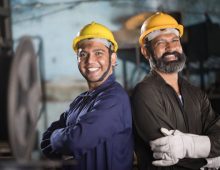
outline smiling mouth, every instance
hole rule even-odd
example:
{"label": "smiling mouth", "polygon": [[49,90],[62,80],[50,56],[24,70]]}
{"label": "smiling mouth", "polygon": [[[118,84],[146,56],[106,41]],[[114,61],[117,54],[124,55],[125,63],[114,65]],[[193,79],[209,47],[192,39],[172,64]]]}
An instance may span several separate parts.
{"label": "smiling mouth", "polygon": [[177,60],[177,57],[175,55],[171,54],[169,55],[167,55],[164,57],[166,61],[172,61]]}
{"label": "smiling mouth", "polygon": [[92,67],[94,68],[88,68],[89,73],[90,72],[94,72],[98,70],[100,68],[96,67]]}

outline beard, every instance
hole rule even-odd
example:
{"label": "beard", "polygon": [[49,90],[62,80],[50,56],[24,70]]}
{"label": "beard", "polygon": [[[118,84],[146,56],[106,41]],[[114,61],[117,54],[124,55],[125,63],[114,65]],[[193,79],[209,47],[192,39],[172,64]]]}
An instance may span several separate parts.
{"label": "beard", "polygon": [[[168,52],[164,53],[161,57],[157,58],[156,59],[155,55],[151,55],[150,60],[149,58],[150,65],[152,69],[155,69],[164,73],[173,73],[182,71],[185,65],[186,59],[186,55],[184,53],[180,53],[176,51],[172,52]],[[166,58],[167,55],[174,55],[176,58],[176,60],[172,61],[167,61]]]}

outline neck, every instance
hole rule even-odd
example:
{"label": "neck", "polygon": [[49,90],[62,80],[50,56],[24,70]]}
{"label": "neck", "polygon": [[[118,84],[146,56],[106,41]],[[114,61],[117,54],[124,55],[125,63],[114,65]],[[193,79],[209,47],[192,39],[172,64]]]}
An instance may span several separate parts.
{"label": "neck", "polygon": [[180,94],[178,82],[178,73],[164,73],[156,70],[157,73],[164,79],[166,83],[170,85],[175,91],[177,94]]}
{"label": "neck", "polygon": [[88,82],[90,81],[87,81],[88,85],[90,91],[95,89],[105,82],[110,76],[112,73],[112,71],[111,71],[104,77],[105,78],[99,81],[90,82],[92,81]]}
{"label": "neck", "polygon": [[103,82],[96,82],[92,83],[88,83],[89,91],[93,90],[100,86]]}

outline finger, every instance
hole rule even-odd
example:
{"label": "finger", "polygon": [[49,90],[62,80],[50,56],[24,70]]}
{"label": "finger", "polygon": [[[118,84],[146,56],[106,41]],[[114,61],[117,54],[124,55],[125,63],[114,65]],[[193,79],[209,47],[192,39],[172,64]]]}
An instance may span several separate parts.
{"label": "finger", "polygon": [[154,152],[164,152],[169,153],[170,152],[170,148],[168,144],[167,145],[157,146],[150,147],[152,148],[150,149]]}
{"label": "finger", "polygon": [[170,160],[174,159],[170,157],[169,154],[162,152],[154,152],[153,155],[154,158],[157,159]]}
{"label": "finger", "polygon": [[167,137],[162,137],[152,141],[150,141],[150,145],[151,147],[156,146],[166,145],[167,144],[169,140],[168,139],[169,136],[165,136]]}
{"label": "finger", "polygon": [[172,162],[174,161],[166,160],[155,160],[157,161],[154,161],[151,163],[155,166],[170,166],[176,164]]}
{"label": "finger", "polygon": [[45,154],[50,154],[52,152],[52,148],[51,145],[49,145],[47,146],[43,148],[42,147],[42,152]]}
{"label": "finger", "polygon": [[154,158],[157,159],[168,160],[166,161],[171,160],[175,158],[171,157],[171,155],[167,153],[161,152],[154,152],[153,155]]}
{"label": "finger", "polygon": [[161,152],[154,152],[153,155],[154,158],[157,159],[161,159],[169,161],[170,160],[175,159],[172,157],[171,156],[169,153]]}
{"label": "finger", "polygon": [[43,139],[49,139],[52,133],[51,131],[48,131],[43,134]]}
{"label": "finger", "polygon": [[164,159],[164,154],[166,153],[160,152],[154,152],[153,155],[154,158],[157,159]]}
{"label": "finger", "polygon": [[160,130],[164,136],[169,136],[173,134],[174,132],[174,130],[169,130],[165,128],[162,127]]}
{"label": "finger", "polygon": [[43,148],[44,148],[50,144],[50,140],[48,139],[44,140],[43,140],[40,145],[42,149]]}
{"label": "finger", "polygon": [[173,159],[171,160],[157,160],[152,162],[153,165],[156,166],[170,166],[175,164],[180,160],[176,159],[175,160]]}
{"label": "finger", "polygon": [[178,130],[175,130],[173,134],[174,135],[181,135],[179,136],[184,135],[195,136],[199,136],[194,134],[188,133],[184,133]]}
{"label": "finger", "polygon": [[185,133],[180,132],[182,131],[176,130],[175,130],[173,134],[174,135],[183,135]]}

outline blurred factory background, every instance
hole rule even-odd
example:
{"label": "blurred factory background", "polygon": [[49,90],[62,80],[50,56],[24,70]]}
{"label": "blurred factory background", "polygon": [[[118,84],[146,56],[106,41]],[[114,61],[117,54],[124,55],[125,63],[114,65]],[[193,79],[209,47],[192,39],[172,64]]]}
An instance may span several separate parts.
{"label": "blurred factory background", "polygon": [[[183,74],[192,84],[200,87],[208,93],[215,111],[220,113],[220,46],[219,42],[220,38],[220,0],[214,0],[106,0],[0,0],[0,7],[0,115],[0,169],[6,169],[8,165],[8,161],[15,160],[10,166],[15,167],[21,164],[24,166],[31,166],[25,161],[30,160],[41,160],[42,156],[39,150],[39,141],[44,130],[52,121],[57,120],[59,116],[76,96],[87,89],[87,84],[78,71],[76,56],[72,49],[72,41],[78,32],[84,25],[94,21],[104,24],[112,30],[119,45],[118,57],[119,59],[115,72],[117,80],[122,84],[129,94],[133,88],[149,71],[149,65],[141,55],[138,43],[139,31],[143,21],[155,11],[163,11],[171,14],[185,26],[185,32],[182,39],[183,47],[188,58]],[[31,165],[41,169],[45,164],[40,164],[32,161]],[[61,164],[52,162],[53,167]]]}

